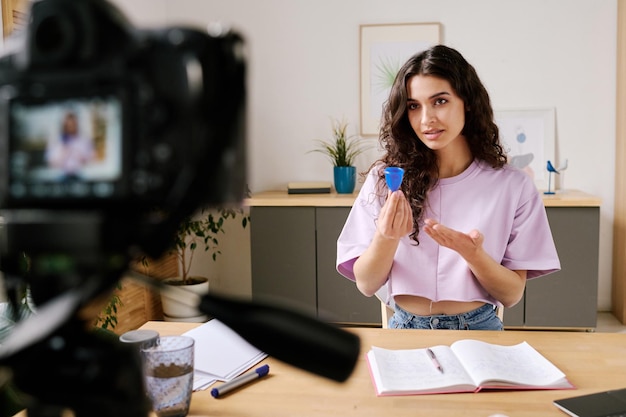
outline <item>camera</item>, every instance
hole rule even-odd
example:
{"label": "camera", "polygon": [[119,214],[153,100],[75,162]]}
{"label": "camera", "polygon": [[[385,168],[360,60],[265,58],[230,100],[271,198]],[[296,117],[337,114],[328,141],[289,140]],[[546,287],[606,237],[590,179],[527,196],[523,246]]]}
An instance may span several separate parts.
{"label": "camera", "polygon": [[[31,398],[28,415],[56,415],[54,403],[74,409],[78,415],[147,415],[148,409],[143,398],[140,368],[121,346],[85,330],[92,317],[85,314],[96,299],[109,296],[130,262],[138,256],[160,257],[170,246],[179,223],[200,208],[241,202],[245,192],[245,46],[241,35],[214,25],[210,31],[178,26],[149,29],[136,29],[116,7],[104,0],[32,0],[24,28],[9,37],[0,60],[0,262],[8,298],[16,308],[27,287],[38,313],[20,322],[0,345],[0,372],[10,369],[15,384]],[[44,376],[30,374],[36,366],[47,369]],[[130,382],[122,388],[118,383],[122,374]],[[64,348],[51,346],[62,339]]]}
{"label": "camera", "polygon": [[[0,380],[12,373],[12,382],[23,394],[29,417],[58,417],[68,408],[77,416],[127,417],[146,416],[150,409],[144,394],[140,358],[116,340],[110,340],[89,328],[97,301],[109,296],[132,260],[145,255],[156,258],[170,248],[178,225],[200,208],[240,203],[246,192],[245,129],[246,68],[244,39],[237,33],[214,24],[207,31],[178,26],[138,30],[116,8],[104,0],[41,0],[31,2],[26,28],[10,37],[0,61],[0,266],[13,313],[27,292],[38,310],[34,315],[20,321],[0,343]],[[269,355],[300,368],[341,382],[348,378],[355,366],[361,345],[357,336],[310,316],[278,306],[227,298],[212,293],[199,298],[196,306],[207,315],[218,319]],[[139,280],[163,291],[163,285],[147,276]]]}
{"label": "camera", "polygon": [[232,33],[211,36],[205,32],[179,27],[154,30],[137,30],[111,5],[102,1],[45,0],[33,2],[28,27],[9,42],[9,52],[0,59],[0,115],[3,160],[0,175],[0,207],[7,209],[19,208],[120,209],[139,211],[154,207],[175,208],[188,201],[186,208],[203,203],[221,203],[227,198],[241,200],[243,193],[242,135],[244,94],[244,60],[242,38]]}
{"label": "camera", "polygon": [[0,253],[4,256],[27,252],[32,258],[55,247],[57,252],[86,255],[81,258],[95,266],[100,260],[86,252],[111,255],[134,248],[156,257],[169,247],[173,233],[181,220],[202,206],[241,202],[245,191],[244,118],[245,110],[245,61],[243,40],[238,34],[224,30],[213,33],[182,27],[137,30],[112,4],[99,0],[41,0],[32,3],[27,27],[8,40],[5,54],[0,59],[0,205],[5,221]]}
{"label": "camera", "polygon": [[[245,95],[243,41],[237,34],[228,32],[214,36],[192,29],[177,27],[154,30],[136,30],[111,4],[101,1],[44,0],[33,2],[28,27],[8,42],[8,53],[0,59],[0,130],[3,159],[0,174],[0,208],[20,208],[119,209],[142,211],[153,207],[193,209],[201,203],[220,203],[228,199],[239,201],[244,192],[243,135],[243,109]],[[52,146],[63,146],[64,117],[73,117],[77,136],[87,143],[69,150],[55,161]]]}

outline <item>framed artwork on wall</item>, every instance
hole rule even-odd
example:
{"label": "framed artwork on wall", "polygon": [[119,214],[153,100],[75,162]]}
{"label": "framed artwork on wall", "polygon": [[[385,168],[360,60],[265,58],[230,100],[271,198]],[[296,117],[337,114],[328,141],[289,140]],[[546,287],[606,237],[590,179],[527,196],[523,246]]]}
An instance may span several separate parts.
{"label": "framed artwork on wall", "polygon": [[543,109],[496,110],[494,117],[499,129],[501,141],[509,157],[509,162],[526,173],[533,178],[538,189],[546,191],[549,187],[549,173],[546,168],[548,160],[555,165],[555,108],[546,108]]}
{"label": "framed artwork on wall", "polygon": [[382,24],[360,25],[360,132],[362,136],[378,135],[383,103],[387,100],[392,83],[399,69],[409,57],[441,42],[441,23],[407,23],[405,24]]}

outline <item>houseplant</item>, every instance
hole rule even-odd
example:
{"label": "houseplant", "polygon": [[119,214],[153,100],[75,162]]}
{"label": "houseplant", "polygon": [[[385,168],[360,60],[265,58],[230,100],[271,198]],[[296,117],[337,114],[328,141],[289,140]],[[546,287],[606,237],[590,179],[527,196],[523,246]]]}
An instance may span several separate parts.
{"label": "houseplant", "polygon": [[99,328],[106,330],[114,331],[114,330],[118,323],[118,308],[122,306],[123,304],[119,295],[117,291],[121,290],[121,284],[117,282],[116,287],[116,291],[110,297],[107,303],[103,308],[99,315],[95,319],[94,325]]}
{"label": "houseplant", "polygon": [[359,137],[355,135],[348,136],[346,132],[348,124],[345,120],[332,119],[332,140],[317,140],[318,147],[312,151],[321,153],[327,156],[333,164],[334,168],[334,182],[335,188],[338,193],[353,193],[356,182],[356,168],[353,163],[356,157],[365,151],[368,147],[364,146]]}
{"label": "houseplant", "polygon": [[[190,275],[190,271],[197,249],[201,248],[206,252],[210,253],[211,258],[214,262],[221,253],[219,246],[219,235],[225,233],[225,220],[234,219],[241,215],[241,224],[243,228],[247,227],[249,216],[245,214],[242,208],[223,207],[215,210],[202,209],[199,215],[185,219],[180,225],[174,238],[172,250],[178,260],[180,276],[162,280],[166,284],[176,286],[199,295],[207,294],[209,287],[209,281],[207,277]],[[165,292],[161,298],[164,315],[169,319],[191,321],[196,320],[203,321],[205,317],[193,306],[193,302],[183,303],[170,297]]]}

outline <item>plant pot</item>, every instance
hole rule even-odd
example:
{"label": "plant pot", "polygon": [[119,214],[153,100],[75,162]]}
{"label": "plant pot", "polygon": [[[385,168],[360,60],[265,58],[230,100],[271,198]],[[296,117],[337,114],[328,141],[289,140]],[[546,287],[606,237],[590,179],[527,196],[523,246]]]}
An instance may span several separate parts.
{"label": "plant pot", "polygon": [[334,166],[334,182],[335,188],[337,193],[348,194],[353,193],[355,188],[356,180],[356,166]]}
{"label": "plant pot", "polygon": [[[184,321],[203,322],[209,320],[207,316],[196,308],[197,300],[194,296],[190,295],[188,301],[185,301],[183,295],[173,298],[165,292],[161,294],[161,299],[164,316],[166,321]],[[163,284],[171,285],[186,292],[192,293],[201,296],[206,295],[209,291],[209,280],[204,277],[190,277],[191,283],[183,284],[180,277],[164,279]]]}

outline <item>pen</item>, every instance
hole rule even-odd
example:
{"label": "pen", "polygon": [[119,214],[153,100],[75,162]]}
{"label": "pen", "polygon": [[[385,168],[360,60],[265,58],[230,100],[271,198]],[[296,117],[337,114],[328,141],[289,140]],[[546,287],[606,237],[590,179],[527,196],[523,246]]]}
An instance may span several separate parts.
{"label": "pen", "polygon": [[428,354],[436,368],[442,373],[444,372],[442,367],[434,353],[429,347],[427,350],[427,352]]}
{"label": "pen", "polygon": [[223,395],[239,387],[264,376],[269,373],[269,365],[266,364],[254,370],[247,373],[241,375],[225,383],[218,387],[212,389],[211,394],[214,398],[218,398]]}

